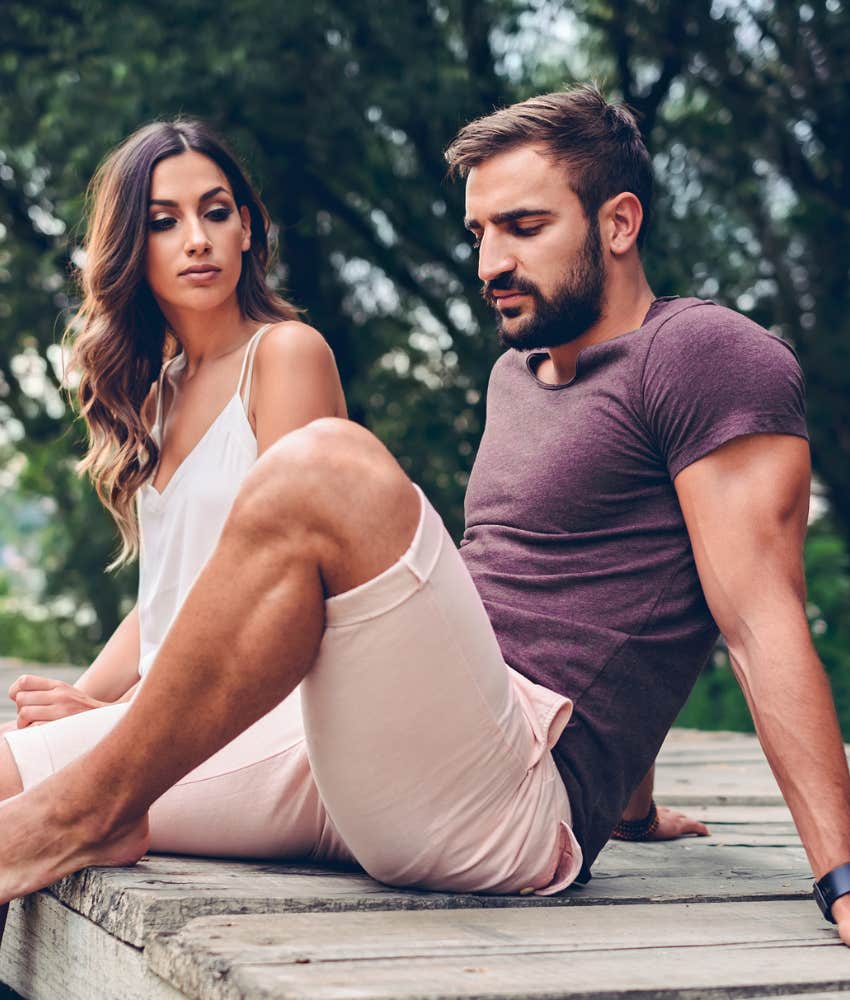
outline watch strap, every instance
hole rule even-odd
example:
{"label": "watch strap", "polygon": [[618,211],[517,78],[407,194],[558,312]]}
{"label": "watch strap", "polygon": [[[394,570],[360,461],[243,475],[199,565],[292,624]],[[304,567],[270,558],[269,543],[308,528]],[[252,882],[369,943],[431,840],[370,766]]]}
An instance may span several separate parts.
{"label": "watch strap", "polygon": [[836,923],[831,911],[832,904],[842,896],[850,893],[850,863],[845,863],[833,869],[813,884],[813,893],[816,901],[825,919],[832,923]]}

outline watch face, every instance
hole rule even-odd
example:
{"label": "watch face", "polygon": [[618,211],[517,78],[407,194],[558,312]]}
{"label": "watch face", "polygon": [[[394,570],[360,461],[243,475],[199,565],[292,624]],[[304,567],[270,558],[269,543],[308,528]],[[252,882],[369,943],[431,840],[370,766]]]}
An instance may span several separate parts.
{"label": "watch face", "polygon": [[813,883],[813,895],[825,919],[832,923],[836,923],[831,913],[831,904],[821,890],[817,882]]}

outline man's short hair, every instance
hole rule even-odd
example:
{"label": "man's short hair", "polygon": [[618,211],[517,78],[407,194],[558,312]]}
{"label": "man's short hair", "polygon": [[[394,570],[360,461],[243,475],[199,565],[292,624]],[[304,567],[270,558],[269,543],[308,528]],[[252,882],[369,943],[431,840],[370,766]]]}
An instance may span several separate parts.
{"label": "man's short hair", "polygon": [[603,202],[622,192],[629,191],[639,199],[643,209],[643,221],[638,237],[638,247],[642,246],[650,219],[653,183],[651,159],[634,115],[625,105],[608,103],[595,86],[583,85],[534,97],[474,120],[462,128],[446,150],[445,155],[451,176],[466,177],[469,171],[495,155],[526,145],[539,145],[567,168],[568,183],[579,199],[588,219],[594,219]]}

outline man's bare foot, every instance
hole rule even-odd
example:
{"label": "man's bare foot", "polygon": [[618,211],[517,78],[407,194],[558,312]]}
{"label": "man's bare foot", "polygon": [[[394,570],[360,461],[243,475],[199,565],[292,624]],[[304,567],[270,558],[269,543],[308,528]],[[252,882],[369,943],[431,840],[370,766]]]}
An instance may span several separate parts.
{"label": "man's bare foot", "polygon": [[149,841],[147,816],[108,831],[96,813],[76,808],[64,795],[60,775],[50,778],[28,791],[0,803],[0,904],[47,886],[63,876],[92,865],[117,866],[135,864],[146,851]]}

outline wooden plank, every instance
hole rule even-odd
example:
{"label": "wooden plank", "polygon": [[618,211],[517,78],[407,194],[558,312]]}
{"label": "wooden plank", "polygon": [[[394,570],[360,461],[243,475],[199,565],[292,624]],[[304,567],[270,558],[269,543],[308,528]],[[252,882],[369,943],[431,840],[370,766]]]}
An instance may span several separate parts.
{"label": "wooden plank", "polygon": [[549,907],[659,901],[797,898],[810,893],[811,874],[801,847],[743,846],[718,843],[716,838],[699,838],[663,844],[611,843],[601,855],[590,883],[555,897],[527,896],[500,897],[397,889],[376,882],[364,874],[299,865],[149,856],[134,868],[93,868],[62,880],[50,889],[61,901],[127,943],[140,947],[152,932],[175,930],[194,917],[230,913],[274,913],[328,911]]}
{"label": "wooden plank", "polygon": [[802,847],[753,847],[716,844],[709,838],[694,838],[661,844],[609,843],[594,866],[592,880],[585,886],[574,886],[565,894],[573,905],[654,902],[693,902],[810,898],[812,875]]}
{"label": "wooden plank", "polygon": [[120,996],[122,1000],[180,1000],[183,994],[151,972],[141,951],[117,940],[102,929],[69,910],[47,893],[40,893],[12,903],[0,955],[0,980],[25,997],[35,1000],[113,1000]]}
{"label": "wooden plank", "polygon": [[748,825],[756,829],[765,830],[780,826],[789,827],[793,826],[791,814],[786,805],[745,805],[721,803],[690,803],[685,810],[692,817],[700,819],[709,824],[724,825]]}
{"label": "wooden plank", "polygon": [[293,912],[426,909],[449,908],[564,905],[563,898],[530,896],[498,897],[398,889],[378,883],[365,874],[306,865],[245,862],[150,855],[133,868],[91,868],[62,880],[49,889],[65,904],[127,943],[141,947],[152,932],[175,930],[196,916],[227,913],[282,913]]}
{"label": "wooden plank", "polygon": [[614,921],[601,909],[530,910],[398,913],[319,914],[270,917],[203,918],[192,922],[177,934],[156,936],[146,950],[151,968],[191,997],[221,1000],[262,996],[321,999],[362,997],[427,1000],[446,997],[632,997],[641,993],[656,997],[719,997],[745,993],[749,996],[834,990],[850,985],[850,957],[832,929],[821,923],[810,901],[777,903],[705,904],[657,907],[646,905],[618,909]]}
{"label": "wooden plank", "polygon": [[730,764],[722,762],[714,762],[707,764],[673,768],[659,766],[656,773],[655,794],[657,800],[666,804],[693,802],[724,802],[738,804],[782,804],[783,800],[777,784],[766,762],[752,762],[741,764]]}
{"label": "wooden plank", "polygon": [[559,896],[484,896],[397,889],[382,885],[362,873],[339,871],[311,866],[185,858],[151,855],[134,868],[92,868],[63,880],[51,889],[63,903],[127,943],[140,948],[152,932],[176,930],[194,917],[228,913],[273,913],[333,911],[582,906],[660,900],[670,901],[793,898],[807,897],[811,890],[811,875],[802,847],[753,847],[719,843],[716,838],[701,838],[665,844],[609,844],[594,868],[594,877],[587,886],[576,886]]}

